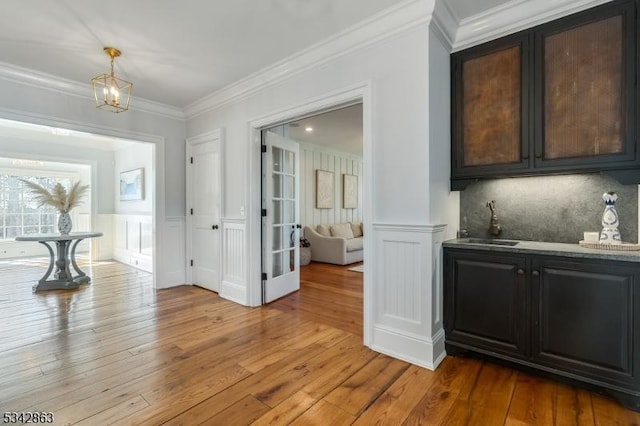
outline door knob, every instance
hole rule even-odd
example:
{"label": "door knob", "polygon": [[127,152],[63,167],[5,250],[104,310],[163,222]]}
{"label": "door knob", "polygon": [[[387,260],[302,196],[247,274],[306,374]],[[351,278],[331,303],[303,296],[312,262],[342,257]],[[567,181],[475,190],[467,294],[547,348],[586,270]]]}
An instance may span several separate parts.
{"label": "door knob", "polygon": [[520,275],[524,275],[525,271],[521,268],[520,267],[517,271],[517,274]]}
{"label": "door knob", "polygon": [[301,229],[301,225],[300,224],[296,224],[296,228],[299,229]]}
{"label": "door knob", "polygon": [[215,230],[219,229],[218,228],[218,225],[212,225],[212,229]]}
{"label": "door knob", "polygon": [[532,275],[537,277],[538,276],[540,275],[539,271],[535,270],[533,270],[532,273]]}

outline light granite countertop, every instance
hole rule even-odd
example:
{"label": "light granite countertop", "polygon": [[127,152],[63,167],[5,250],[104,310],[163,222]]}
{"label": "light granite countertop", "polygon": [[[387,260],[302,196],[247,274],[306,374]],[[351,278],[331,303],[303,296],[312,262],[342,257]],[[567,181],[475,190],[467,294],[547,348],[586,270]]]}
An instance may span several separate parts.
{"label": "light granite countertop", "polygon": [[[640,251],[619,251],[599,249],[594,249],[582,247],[578,244],[557,243],[530,241],[518,241],[518,245],[510,246],[483,243],[479,242],[470,242],[473,238],[464,238],[460,239],[454,239],[443,242],[443,247],[477,250],[497,252],[547,255],[577,258],[586,258],[635,262],[640,262]],[[502,241],[515,241],[517,240],[499,240]]]}

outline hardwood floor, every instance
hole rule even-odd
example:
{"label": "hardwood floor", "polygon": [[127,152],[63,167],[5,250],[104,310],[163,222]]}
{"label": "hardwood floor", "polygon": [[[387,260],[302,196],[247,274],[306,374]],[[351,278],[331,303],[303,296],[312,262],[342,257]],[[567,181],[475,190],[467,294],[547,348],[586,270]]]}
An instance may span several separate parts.
{"label": "hardwood floor", "polygon": [[471,358],[448,357],[436,371],[429,371],[374,352],[362,346],[362,298],[359,286],[361,274],[321,264],[303,268],[302,291],[262,308],[246,308],[219,298],[216,294],[190,285],[154,292],[150,275],[115,262],[97,262],[85,267],[94,282],[76,290],[31,293],[31,285],[43,274],[42,260],[23,260],[14,262],[0,262],[0,338],[0,410],[5,411],[49,411],[55,414],[55,424],[101,425],[105,424],[236,425],[250,424],[343,425],[399,424],[446,425],[591,425],[640,424],[640,414],[627,410],[607,397]]}
{"label": "hardwood floor", "polygon": [[316,321],[353,334],[362,338],[363,332],[363,273],[349,271],[349,268],[362,263],[342,266],[313,262],[301,268],[301,291],[289,295],[270,304],[269,306],[278,309],[294,314],[301,319]]}

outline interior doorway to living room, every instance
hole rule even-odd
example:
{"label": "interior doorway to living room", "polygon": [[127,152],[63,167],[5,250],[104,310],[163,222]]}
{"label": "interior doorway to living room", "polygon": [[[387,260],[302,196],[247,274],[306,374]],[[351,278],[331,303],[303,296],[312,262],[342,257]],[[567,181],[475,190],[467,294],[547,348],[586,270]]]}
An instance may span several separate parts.
{"label": "interior doorway to living room", "polygon": [[[361,103],[355,103],[295,119],[263,131],[263,189],[263,208],[267,214],[263,219],[263,271],[267,271],[267,279],[262,283],[265,304],[275,299],[271,306],[288,310],[297,310],[300,314],[362,336],[363,320],[363,194],[362,189],[364,164],[363,159],[363,115]],[[300,276],[296,287],[289,286],[290,295],[278,294],[274,297],[269,286],[274,277],[287,273]],[[297,150],[282,148],[282,143],[295,143]],[[292,196],[298,201],[299,211],[294,211],[295,205]],[[272,141],[280,144],[274,150]]]}

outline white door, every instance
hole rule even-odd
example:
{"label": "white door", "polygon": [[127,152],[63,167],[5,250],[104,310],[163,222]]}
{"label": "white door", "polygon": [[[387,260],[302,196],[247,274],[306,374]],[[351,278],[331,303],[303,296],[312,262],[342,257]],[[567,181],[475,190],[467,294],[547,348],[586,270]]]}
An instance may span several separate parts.
{"label": "white door", "polygon": [[267,211],[263,218],[263,301],[267,303],[298,290],[300,278],[299,265],[299,144],[286,139],[270,131],[263,131],[263,142],[267,150],[263,154],[263,209]]}
{"label": "white door", "polygon": [[188,252],[191,283],[219,293],[220,284],[221,246],[220,226],[222,197],[221,149],[219,138],[198,143],[189,143],[190,151],[190,157],[187,162],[188,188],[188,221],[189,243]]}

